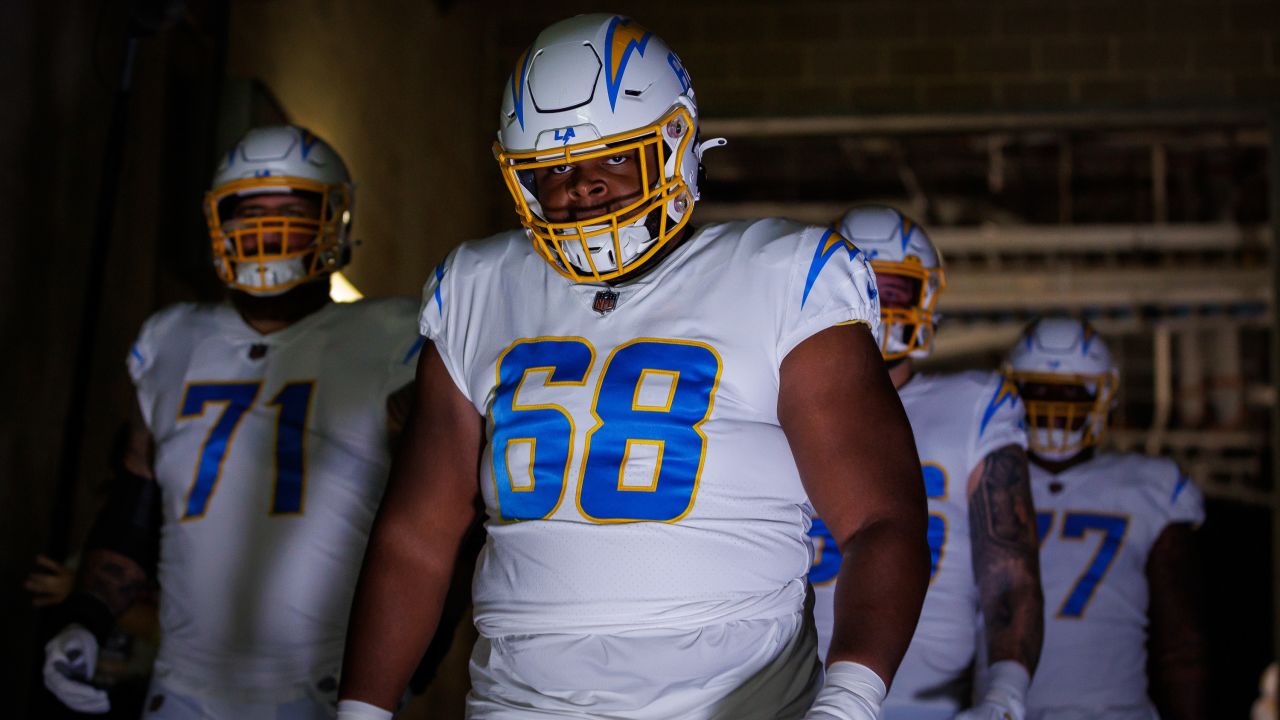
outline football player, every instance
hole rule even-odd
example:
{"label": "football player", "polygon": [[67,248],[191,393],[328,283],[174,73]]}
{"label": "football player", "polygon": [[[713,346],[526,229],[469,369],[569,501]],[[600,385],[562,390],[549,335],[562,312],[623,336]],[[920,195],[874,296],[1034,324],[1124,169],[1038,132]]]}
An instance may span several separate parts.
{"label": "football player", "polygon": [[[930,585],[917,629],[884,706],[884,718],[950,718],[969,703],[966,691],[975,654],[974,619],[981,611],[991,664],[978,704],[959,717],[1022,720],[1026,690],[1039,656],[1042,633],[1042,611],[1033,508],[1028,480],[1023,406],[1013,388],[999,373],[975,371],[949,375],[918,374],[912,361],[931,354],[936,321],[935,307],[945,283],[942,259],[922,227],[891,207],[868,205],[852,209],[839,221],[839,230],[867,254],[876,276],[884,331],[880,348],[909,418],[920,457],[929,509],[928,538],[932,561]],[[815,521],[810,533],[816,549],[810,577],[815,589],[815,610],[820,652],[825,654],[833,623],[832,608],[841,556],[822,520]]]}
{"label": "football player", "polygon": [[1075,319],[1053,318],[1031,323],[1009,354],[1006,372],[1019,388],[1028,411],[1032,490],[1036,507],[1045,602],[1045,636],[1042,662],[1028,693],[1029,716],[1038,720],[1101,718],[1120,720],[1162,718],[1207,718],[1205,644],[1199,614],[1194,529],[1205,519],[1201,491],[1169,460],[1127,453],[1101,453],[1095,448],[1105,431],[1120,377],[1104,342],[1088,324]]}
{"label": "football player", "polygon": [[416,302],[401,299],[335,304],[329,300],[329,275],[350,260],[352,185],[342,159],[326,142],[297,126],[252,129],[224,156],[205,201],[215,270],[231,291],[228,305],[178,304],[148,318],[127,360],[137,399],[124,466],[88,540],[76,592],[62,608],[69,624],[46,646],[45,683],[68,706],[88,713],[108,710],[105,692],[91,684],[97,647],[144,587],[148,568],[154,564],[160,585],[161,642],[147,705],[146,718],[331,718],[350,600],[369,529],[386,482],[394,421],[388,396],[407,397],[420,341],[414,323]]}
{"label": "football player", "polygon": [[[835,231],[774,219],[692,227],[702,150],[723,141],[699,139],[698,110],[688,74],[677,55],[657,36],[626,17],[587,14],[552,25],[519,57],[502,101],[496,156],[524,229],[461,245],[431,274],[424,291],[420,329],[431,341],[420,360],[416,402],[373,533],[356,596],[344,665],[340,718],[387,718],[434,626],[458,542],[482,493],[489,534],[474,580],[475,621],[480,635],[471,659],[470,718],[587,717],[632,718],[873,718],[914,628],[928,575],[923,484],[907,421],[883,367],[874,336],[880,315],[870,271],[861,252]],[[876,580],[850,584],[840,599],[824,687],[805,602],[810,504],[812,498],[848,558],[843,574]]]}

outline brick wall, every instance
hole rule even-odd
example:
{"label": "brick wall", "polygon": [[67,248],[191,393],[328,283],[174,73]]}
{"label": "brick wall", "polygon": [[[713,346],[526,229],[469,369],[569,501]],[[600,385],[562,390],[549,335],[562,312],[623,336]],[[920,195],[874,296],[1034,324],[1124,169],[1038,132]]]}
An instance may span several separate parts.
{"label": "brick wall", "polygon": [[[1220,106],[1280,101],[1280,3],[1275,0],[968,0],[812,0],[675,3],[613,3],[668,40],[677,49],[695,81],[704,111],[717,115],[1036,110],[1127,107]],[[598,3],[556,2],[533,7],[508,2],[509,11],[493,14],[505,74],[517,52],[547,23],[576,12],[595,11]]]}

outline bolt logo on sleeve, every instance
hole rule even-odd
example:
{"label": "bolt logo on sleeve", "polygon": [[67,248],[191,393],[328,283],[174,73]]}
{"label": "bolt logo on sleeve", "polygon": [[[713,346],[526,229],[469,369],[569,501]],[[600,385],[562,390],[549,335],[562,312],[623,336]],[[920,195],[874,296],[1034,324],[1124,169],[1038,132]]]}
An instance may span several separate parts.
{"label": "bolt logo on sleeve", "polygon": [[802,309],[816,281],[822,270],[837,250],[843,248],[851,261],[857,258],[862,252],[851,242],[845,238],[833,228],[828,228],[817,245],[807,276],[804,290],[801,301]]}
{"label": "bolt logo on sleeve", "polygon": [[1016,408],[1019,398],[1016,387],[1012,382],[1005,380],[996,390],[988,404],[981,421],[979,429],[979,437],[984,433],[989,423],[1003,405],[1007,403]]}

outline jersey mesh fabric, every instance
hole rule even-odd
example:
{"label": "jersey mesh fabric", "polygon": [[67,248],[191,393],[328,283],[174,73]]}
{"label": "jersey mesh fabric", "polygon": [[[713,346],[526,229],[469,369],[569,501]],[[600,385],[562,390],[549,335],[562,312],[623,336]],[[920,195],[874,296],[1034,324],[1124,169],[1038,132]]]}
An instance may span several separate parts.
{"label": "jersey mesh fabric", "polygon": [[[569,283],[537,256],[522,233],[507,233],[460,247],[433,273],[424,290],[420,330],[435,343],[458,388],[488,420],[489,437],[513,438],[496,451],[490,442],[481,469],[489,535],[474,582],[475,621],[487,637],[548,632],[615,633],[647,628],[692,629],[715,623],[791,615],[802,607],[808,558],[805,537],[811,511],[776,414],[780,362],[802,340],[837,323],[858,322],[877,328],[879,312],[869,269],[861,253],[830,231],[777,219],[704,226],[652,271],[633,282],[615,286]],[[499,365],[535,344],[541,365],[502,384]],[[522,408],[558,408],[565,420],[543,413],[543,426],[520,426],[525,439],[502,434],[521,418]],[[551,452],[561,442],[566,460],[530,484],[531,454]],[[546,500],[524,519],[511,508],[536,492]],[[597,313],[592,305],[600,292],[617,292],[614,311]],[[690,431],[689,418],[705,417],[696,428],[706,442]],[[662,468],[654,457],[662,441]],[[626,444],[614,429],[627,428]],[[548,363],[564,374],[551,376]]]}

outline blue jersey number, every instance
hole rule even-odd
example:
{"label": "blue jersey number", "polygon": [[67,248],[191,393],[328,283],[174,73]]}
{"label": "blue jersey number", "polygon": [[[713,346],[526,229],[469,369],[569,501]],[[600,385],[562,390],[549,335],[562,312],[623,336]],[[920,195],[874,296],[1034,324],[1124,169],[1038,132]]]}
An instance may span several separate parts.
{"label": "blue jersey number", "polygon": [[[210,382],[189,384],[185,391],[178,420],[202,417],[208,404],[223,404],[223,410],[209,431],[201,448],[192,485],[187,495],[186,508],[183,519],[203,518],[218,482],[224,461],[230,449],[238,425],[255,400],[261,388],[261,382],[235,383]],[[275,460],[276,472],[272,514],[301,513],[303,490],[305,483],[304,442],[311,395],[314,389],[314,381],[287,383],[268,405],[278,407]]]}
{"label": "blue jersey number", "polygon": [[[1090,563],[1084,570],[1059,608],[1057,616],[1067,618],[1081,618],[1098,588],[1117,556],[1127,531],[1129,520],[1128,516],[1078,512],[1065,512],[1060,535],[1065,540],[1083,540],[1090,531],[1101,534],[1099,544]],[[1037,528],[1042,546],[1051,529],[1055,514],[1050,512],[1037,513]]]}
{"label": "blue jersey number", "polygon": [[[927,533],[927,541],[931,556],[931,569],[930,582],[936,577],[944,551],[947,527],[946,516],[939,512],[930,512],[928,516]],[[922,465],[922,473],[924,480],[927,499],[941,499],[946,497],[947,477],[945,469],[935,463],[927,462]]]}
{"label": "blue jersey number", "polygon": [[[576,502],[583,517],[596,522],[677,521],[689,512],[694,502],[707,443],[699,427],[710,415],[721,367],[719,356],[705,344],[678,340],[638,339],[617,347],[604,363],[591,408],[595,423],[587,435]],[[517,400],[531,373],[542,373],[544,386],[583,386],[594,362],[594,349],[582,338],[542,338],[515,342],[499,359],[495,395],[491,405],[493,474],[499,515],[506,521],[546,518],[556,511],[563,497],[577,427],[567,409],[554,403],[522,404]],[[658,389],[642,398],[642,391],[651,386]]]}
{"label": "blue jersey number", "polygon": [[[820,518],[814,517],[809,533],[815,549],[814,561],[808,577],[812,584],[817,585],[833,581],[837,576],[842,558],[839,547],[829,529]],[[927,540],[931,556],[931,569],[930,582],[936,577],[945,548],[947,521],[945,515],[939,512],[931,512],[928,517]],[[926,462],[921,466],[927,497],[931,499],[944,499],[947,494],[947,475],[944,467],[932,462]]]}
{"label": "blue jersey number", "polygon": [[561,500],[569,467],[574,425],[573,419],[567,410],[554,403],[519,404],[517,397],[532,373],[545,373],[544,386],[583,386],[594,360],[594,349],[578,339],[542,339],[518,342],[509,348],[498,362],[496,395],[491,405],[492,433],[492,459],[498,509],[504,520],[544,518],[554,512]]}
{"label": "blue jersey number", "polygon": [[829,529],[821,518],[814,516],[809,534],[814,547],[814,560],[808,576],[810,582],[814,585],[819,585],[831,582],[836,579],[841,565],[842,555],[839,547]]}

